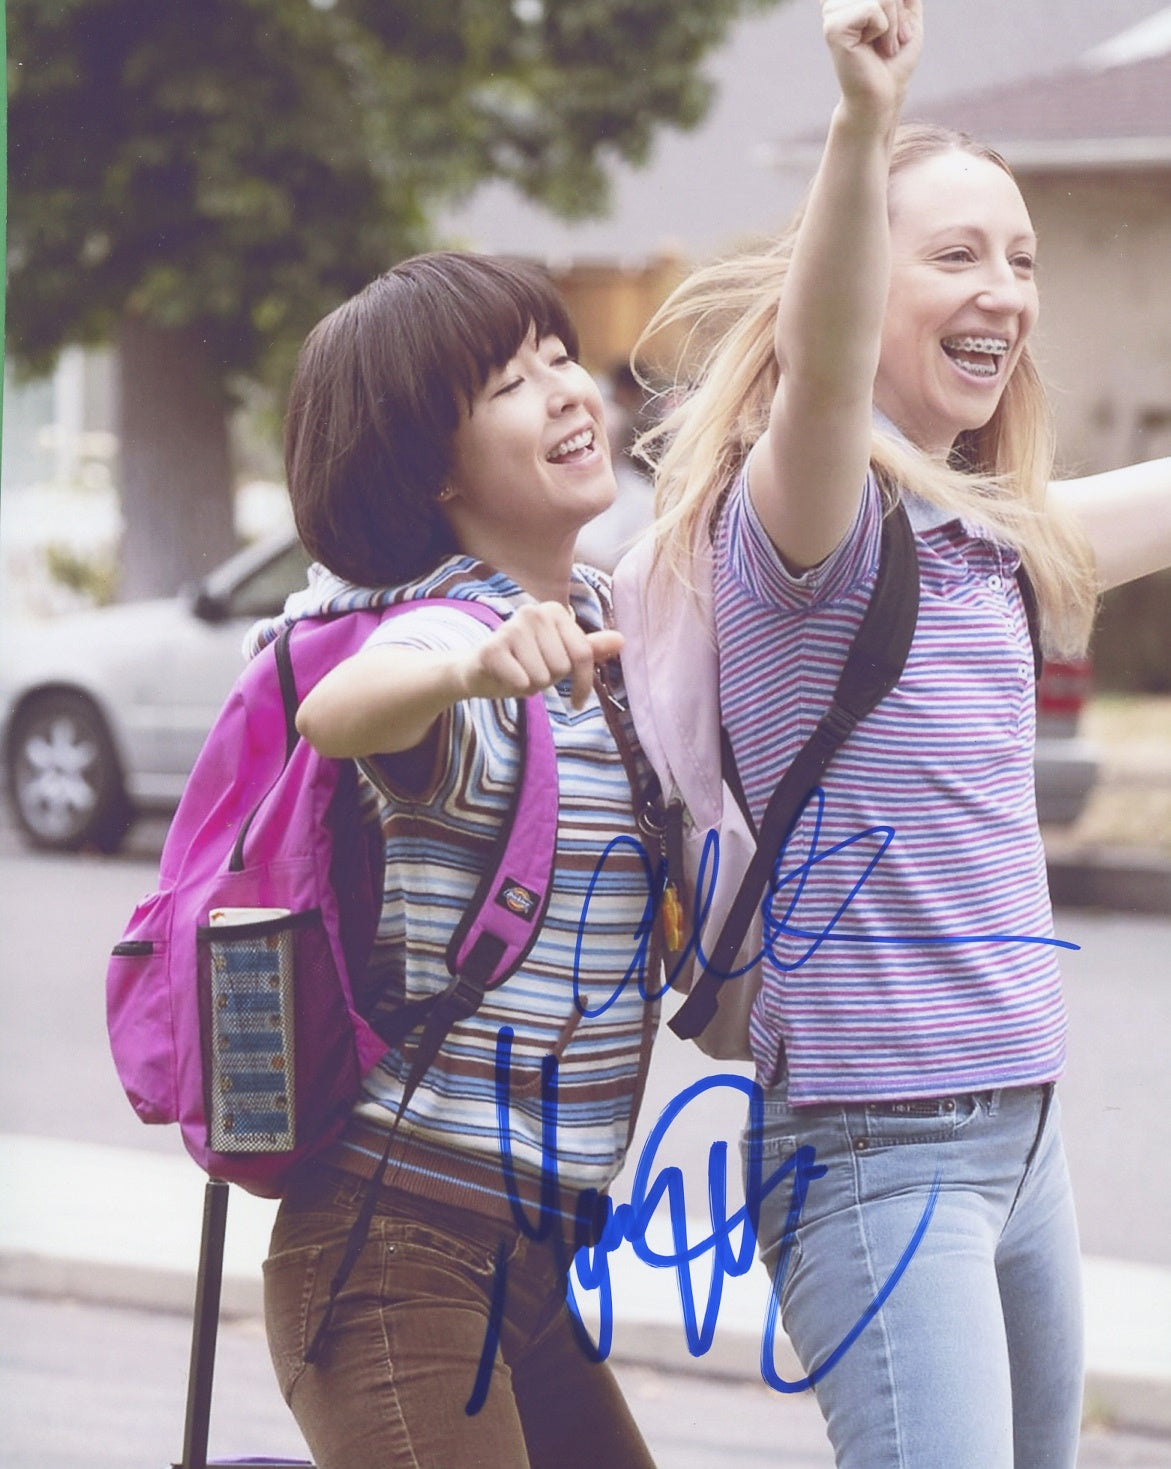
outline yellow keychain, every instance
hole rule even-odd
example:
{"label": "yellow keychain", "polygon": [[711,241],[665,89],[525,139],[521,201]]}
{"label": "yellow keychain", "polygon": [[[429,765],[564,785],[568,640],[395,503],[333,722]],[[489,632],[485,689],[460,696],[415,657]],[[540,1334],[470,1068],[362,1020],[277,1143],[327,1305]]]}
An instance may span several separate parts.
{"label": "yellow keychain", "polygon": [[684,914],[683,907],[676,884],[669,881],[663,891],[661,905],[663,943],[670,952],[677,952],[682,948],[683,942]]}

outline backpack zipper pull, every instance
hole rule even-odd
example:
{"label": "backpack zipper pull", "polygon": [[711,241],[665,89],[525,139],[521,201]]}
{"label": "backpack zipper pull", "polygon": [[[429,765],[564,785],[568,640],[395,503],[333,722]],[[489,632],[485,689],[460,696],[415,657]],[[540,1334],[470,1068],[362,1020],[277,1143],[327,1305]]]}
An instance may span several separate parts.
{"label": "backpack zipper pull", "polygon": [[683,844],[683,803],[675,798],[667,805],[663,815],[664,849],[666,872],[660,907],[663,939],[666,949],[672,954],[680,952],[683,947],[687,915],[685,902]]}

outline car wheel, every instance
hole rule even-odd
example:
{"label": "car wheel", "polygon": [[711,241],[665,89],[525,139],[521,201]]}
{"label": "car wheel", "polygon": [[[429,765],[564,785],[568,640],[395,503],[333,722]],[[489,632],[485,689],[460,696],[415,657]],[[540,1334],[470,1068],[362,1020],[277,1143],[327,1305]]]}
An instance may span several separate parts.
{"label": "car wheel", "polygon": [[107,853],[116,849],[131,823],[132,813],[125,795],[119,762],[107,726],[91,700],[70,690],[41,694],[28,701],[14,716],[7,747],[8,796],[17,821],[30,841],[38,847],[73,852],[90,846]]}

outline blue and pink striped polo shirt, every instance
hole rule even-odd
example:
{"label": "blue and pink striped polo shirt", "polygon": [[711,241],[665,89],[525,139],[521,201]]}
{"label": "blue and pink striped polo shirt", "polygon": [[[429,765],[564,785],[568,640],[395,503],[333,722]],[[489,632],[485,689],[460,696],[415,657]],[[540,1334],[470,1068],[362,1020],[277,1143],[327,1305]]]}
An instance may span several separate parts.
{"label": "blue and pink striped polo shirt", "polygon": [[[793,1104],[907,1098],[1050,1081],[1062,1071],[1066,1023],[1034,789],[1035,688],[1030,637],[1016,578],[1017,554],[969,524],[910,503],[922,578],[918,624],[902,680],[840,751],[777,865],[778,886],[766,915],[764,982],[752,1018],[752,1044],[760,1076],[772,1079],[783,1044]],[[827,560],[798,578],[786,571],[754,511],[742,473],[722,515],[716,546],[715,583],[722,709],[750,806],[758,821],[777,781],[826,708],[876,574],[881,521],[879,487],[869,479],[854,530]]]}

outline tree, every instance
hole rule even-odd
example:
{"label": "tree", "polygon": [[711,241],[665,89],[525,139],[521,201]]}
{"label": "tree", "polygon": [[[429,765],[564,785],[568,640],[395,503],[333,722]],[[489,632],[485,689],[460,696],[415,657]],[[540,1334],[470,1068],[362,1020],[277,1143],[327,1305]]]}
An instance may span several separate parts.
{"label": "tree", "polygon": [[169,590],[223,554],[232,541],[228,410],[243,378],[285,378],[295,345],[318,317],[394,261],[431,243],[430,216],[486,177],[508,178],[565,216],[583,215],[605,207],[607,163],[644,160],[659,125],[694,126],[709,100],[698,65],[737,14],[777,0],[324,0],[7,0],[10,188],[8,344],[13,361],[43,371],[65,343],[117,342],[121,367],[124,596]]}

